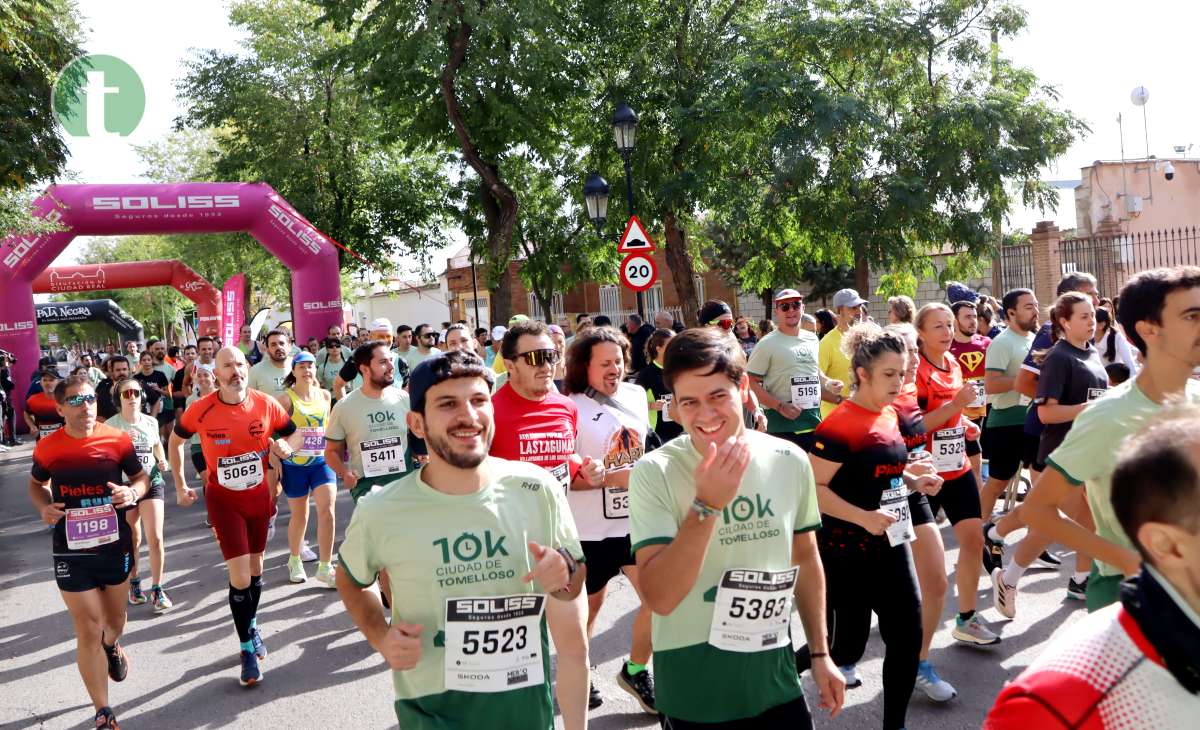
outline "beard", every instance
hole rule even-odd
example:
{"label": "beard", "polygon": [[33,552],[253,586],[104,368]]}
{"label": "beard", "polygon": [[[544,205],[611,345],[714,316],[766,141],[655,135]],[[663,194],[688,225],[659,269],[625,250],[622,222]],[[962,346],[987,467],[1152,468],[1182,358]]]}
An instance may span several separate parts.
{"label": "beard", "polygon": [[[456,468],[463,469],[473,469],[479,466],[486,458],[491,447],[493,431],[489,429],[483,435],[483,451],[456,451],[451,445],[448,437],[444,438],[427,432],[425,439],[426,444],[431,453],[437,454],[439,458]],[[447,433],[454,429],[447,429]]]}
{"label": "beard", "polygon": [[395,381],[393,376],[385,376],[378,378],[373,376],[369,379],[374,388],[381,389],[393,385]]}

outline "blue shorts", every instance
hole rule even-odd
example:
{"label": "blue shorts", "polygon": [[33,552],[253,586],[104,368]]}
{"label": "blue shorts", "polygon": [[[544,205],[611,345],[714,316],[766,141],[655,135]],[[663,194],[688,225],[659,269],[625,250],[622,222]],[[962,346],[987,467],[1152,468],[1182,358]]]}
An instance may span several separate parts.
{"label": "blue shorts", "polygon": [[336,484],[336,475],[322,458],[304,465],[295,465],[283,461],[282,479],[283,491],[288,498],[300,498],[307,497],[313,489],[324,484]]}

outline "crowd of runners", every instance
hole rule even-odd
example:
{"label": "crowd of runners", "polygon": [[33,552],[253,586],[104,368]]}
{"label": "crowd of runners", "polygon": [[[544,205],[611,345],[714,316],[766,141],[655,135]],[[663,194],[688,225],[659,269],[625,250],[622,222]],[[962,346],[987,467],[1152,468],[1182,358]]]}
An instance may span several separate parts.
{"label": "crowd of runners", "polygon": [[[800,676],[810,673],[819,709],[834,717],[855,686],[875,614],[882,643],[883,728],[903,728],[914,693],[938,704],[955,700],[957,677],[940,675],[929,654],[947,600],[957,609],[949,633],[957,643],[1003,653],[999,623],[1017,616],[1023,573],[1073,561],[1063,591],[1092,614],[1065,630],[1001,693],[983,723],[988,728],[1185,728],[1200,716],[1200,405],[1200,268],[1140,272],[1118,292],[1103,293],[1086,272],[1064,275],[1053,303],[1017,288],[995,300],[954,284],[945,303],[889,299],[887,322],[875,323],[856,290],[839,290],[821,317],[808,315],[798,290],[782,289],[760,337],[722,301],[705,302],[696,327],[684,329],[663,311],[650,322],[579,316],[570,329],[519,316],[489,331],[460,324],[399,326],[380,318],[354,338],[335,328],[300,345],[285,328],[176,347],[155,339],[97,353],[71,347],[65,377],[51,356],[29,384],[14,383],[0,366],[8,397],[21,399],[33,449],[29,497],[51,532],[54,578],[75,626],[78,667],[100,728],[117,728],[108,683],[124,680],[132,662],[120,641],[129,605],[172,611],[164,567],[170,524],[163,516],[170,482],[177,506],[204,509],[226,568],[239,683],[262,683],[268,651],[259,617],[264,559],[281,495],[289,502],[287,579],[335,588],[350,618],[392,671],[400,728],[552,728],[555,698],[565,728],[579,730],[604,699],[591,680],[589,644],[611,580],[623,574],[640,601],[616,683],[667,728],[812,728]],[[355,506],[344,535],[335,535],[337,488],[347,488]],[[943,535],[953,533],[959,556],[948,573]],[[979,585],[990,581],[991,605],[976,605]],[[794,607],[804,636],[792,636]],[[551,675],[549,641],[558,653]]]}

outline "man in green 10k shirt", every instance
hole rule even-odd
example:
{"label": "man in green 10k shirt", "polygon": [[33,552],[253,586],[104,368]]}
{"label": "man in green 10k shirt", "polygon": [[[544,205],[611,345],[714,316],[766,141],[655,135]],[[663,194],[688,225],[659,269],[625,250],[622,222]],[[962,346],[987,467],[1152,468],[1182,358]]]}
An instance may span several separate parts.
{"label": "man in green 10k shirt", "polygon": [[740,727],[812,728],[812,723],[797,674],[790,631],[792,602],[794,598],[809,644],[814,647],[813,675],[823,706],[836,715],[844,699],[845,681],[827,654],[824,575],[814,535],[821,524],[813,473],[807,455],[796,445],[744,428],[741,411],[748,387],[743,352],[734,340],[714,329],[689,329],[672,339],[665,350],[664,379],[674,398],[675,416],[687,432],[639,460],[630,478],[631,539],[647,605],[652,609],[656,707],[665,716],[664,727],[674,729]]}
{"label": "man in green 10k shirt", "polygon": [[[493,435],[490,372],[475,353],[452,351],[423,362],[411,373],[409,427],[427,443],[430,460],[423,468],[360,499],[339,552],[338,591],[354,622],[393,670],[396,717],[404,730],[495,728],[553,730],[545,607],[547,600],[571,600],[583,589],[583,572],[577,570],[582,551],[562,488],[550,473],[535,465],[488,457]],[[385,621],[379,597],[365,589],[385,568],[392,592],[391,623]]]}

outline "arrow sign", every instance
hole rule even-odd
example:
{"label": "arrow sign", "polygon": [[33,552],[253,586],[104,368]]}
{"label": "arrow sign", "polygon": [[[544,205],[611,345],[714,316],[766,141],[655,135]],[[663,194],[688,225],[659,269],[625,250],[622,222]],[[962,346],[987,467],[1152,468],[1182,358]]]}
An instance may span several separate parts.
{"label": "arrow sign", "polygon": [[620,240],[618,247],[618,253],[651,252],[656,250],[655,244],[648,234],[639,219],[634,215],[629,218],[625,231]]}

